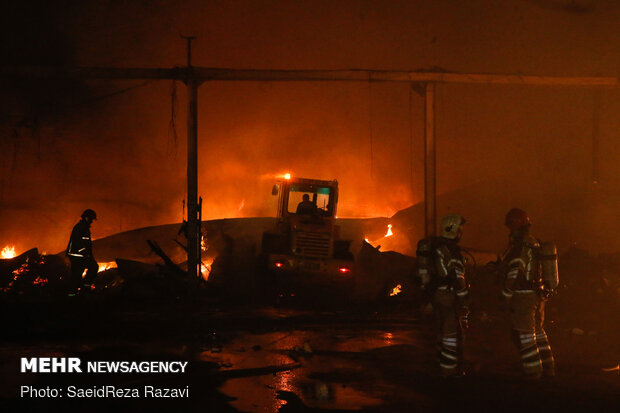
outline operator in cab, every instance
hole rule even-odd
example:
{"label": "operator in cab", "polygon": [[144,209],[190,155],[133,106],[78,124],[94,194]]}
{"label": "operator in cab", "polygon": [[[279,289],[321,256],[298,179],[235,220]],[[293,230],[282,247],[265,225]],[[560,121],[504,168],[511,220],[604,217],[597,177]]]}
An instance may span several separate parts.
{"label": "operator in cab", "polygon": [[317,209],[315,204],[311,201],[310,202],[310,198],[309,194],[304,194],[302,198],[303,200],[298,205],[296,210],[296,214],[304,214],[306,215],[315,214]]}

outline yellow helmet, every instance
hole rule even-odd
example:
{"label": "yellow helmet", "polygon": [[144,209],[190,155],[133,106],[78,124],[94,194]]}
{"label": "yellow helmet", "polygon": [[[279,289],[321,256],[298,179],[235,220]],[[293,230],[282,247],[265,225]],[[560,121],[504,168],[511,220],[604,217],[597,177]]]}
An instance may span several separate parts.
{"label": "yellow helmet", "polygon": [[452,239],[456,239],[459,235],[459,230],[466,221],[461,215],[457,214],[450,214],[445,216],[441,220],[441,236],[445,238]]}

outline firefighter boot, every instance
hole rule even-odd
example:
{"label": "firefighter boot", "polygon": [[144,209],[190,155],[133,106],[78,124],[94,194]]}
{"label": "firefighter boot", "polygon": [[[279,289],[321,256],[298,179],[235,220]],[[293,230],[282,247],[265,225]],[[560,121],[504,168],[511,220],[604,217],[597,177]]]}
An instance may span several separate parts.
{"label": "firefighter boot", "polygon": [[542,366],[541,359],[534,332],[524,331],[513,331],[519,348],[523,372],[526,378],[531,379],[537,379],[541,377],[542,373]]}
{"label": "firefighter boot", "polygon": [[543,375],[547,377],[551,377],[555,376],[555,364],[554,359],[548,339],[548,338],[544,329],[536,330],[535,337],[536,343],[541,360],[542,366]]}

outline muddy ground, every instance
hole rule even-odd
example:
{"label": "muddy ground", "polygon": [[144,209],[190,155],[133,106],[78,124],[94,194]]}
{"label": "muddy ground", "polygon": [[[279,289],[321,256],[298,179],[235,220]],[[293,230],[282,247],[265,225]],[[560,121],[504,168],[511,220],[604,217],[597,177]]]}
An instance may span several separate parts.
{"label": "muddy ground", "polygon": [[[231,296],[170,296],[137,300],[95,293],[76,298],[6,297],[0,302],[3,334],[0,344],[1,403],[4,411],[28,410],[109,411],[184,411],[196,409],[212,412],[242,411],[247,412],[346,411],[386,412],[403,411],[595,411],[616,411],[620,403],[620,374],[612,368],[620,362],[620,335],[618,331],[618,300],[591,287],[582,294],[568,286],[549,304],[547,325],[559,372],[555,378],[531,382],[520,377],[517,351],[511,341],[505,315],[498,306],[499,287],[490,275],[480,271],[472,281],[473,305],[472,323],[465,340],[466,377],[446,380],[437,374],[432,317],[425,313],[423,301],[408,293],[371,301],[325,299],[323,295],[283,296],[270,301],[258,296],[240,301]],[[88,360],[189,360],[189,370],[182,375],[100,374],[19,374],[19,357],[70,356]],[[182,388],[189,385],[190,397],[181,399],[19,399],[19,386],[30,385],[41,388],[75,385],[86,387],[111,384],[120,387],[140,387],[146,385]]]}

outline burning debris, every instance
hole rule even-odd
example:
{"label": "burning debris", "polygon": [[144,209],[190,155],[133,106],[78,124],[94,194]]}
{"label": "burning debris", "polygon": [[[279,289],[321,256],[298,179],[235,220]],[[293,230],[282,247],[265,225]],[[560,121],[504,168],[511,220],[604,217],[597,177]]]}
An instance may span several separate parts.
{"label": "burning debris", "polygon": [[[155,265],[120,259],[98,263],[97,276],[89,291],[116,295],[121,294],[138,297],[175,295],[186,294],[188,290],[187,273],[169,257],[155,241],[149,241],[150,248],[164,260],[164,265]],[[36,247],[17,256],[14,247],[7,246],[2,251],[2,259],[0,259],[0,291],[4,294],[32,296],[32,294],[50,296],[66,296],[69,285],[69,265],[63,254],[53,255],[40,254]],[[202,278],[207,281],[213,259],[205,259],[203,263]],[[204,251],[208,250],[206,240],[203,244]],[[83,288],[79,293],[84,293]]]}
{"label": "burning debris", "polygon": [[417,289],[412,287],[413,283],[413,275],[416,264],[415,258],[392,251],[383,252],[379,250],[380,246],[376,247],[364,241],[356,263],[360,269],[357,281],[357,289],[356,293],[358,298],[366,300],[371,299],[383,300],[387,297],[393,297],[397,296],[408,299],[417,299],[416,293]]}
{"label": "burning debris", "polygon": [[108,262],[98,263],[98,273],[99,273],[115,268],[117,268],[117,264],[114,260],[113,262]]}
{"label": "burning debris", "polygon": [[201,274],[202,278],[205,282],[209,280],[209,276],[210,276],[214,259],[210,258],[211,259],[203,259],[201,262]]}
{"label": "burning debris", "polygon": [[43,291],[58,291],[57,287],[63,283],[68,274],[68,270],[62,259],[56,256],[51,256],[40,254],[36,248],[31,249],[19,255],[15,255],[15,248],[7,248],[4,250],[11,251],[6,256],[14,255],[10,258],[6,258],[0,259],[0,292],[7,294],[15,294],[19,295],[30,294],[38,295]]}
{"label": "burning debris", "polygon": [[374,239],[371,241],[368,236],[365,236],[364,239],[365,242],[373,246],[377,250],[381,249],[382,245],[378,243],[383,241],[384,239],[393,236],[394,234],[392,230],[393,227],[392,224],[388,224],[387,229],[385,235],[381,236],[380,238]]}
{"label": "burning debris", "polygon": [[208,281],[212,268],[213,260],[214,262],[214,257],[209,257],[209,247],[207,243],[207,235],[202,233],[201,238],[201,253],[206,256],[201,259],[200,272],[202,278],[205,282]]}
{"label": "burning debris", "polygon": [[392,289],[389,295],[391,296],[395,296],[401,293],[402,291],[402,286],[403,285],[399,284]]}

